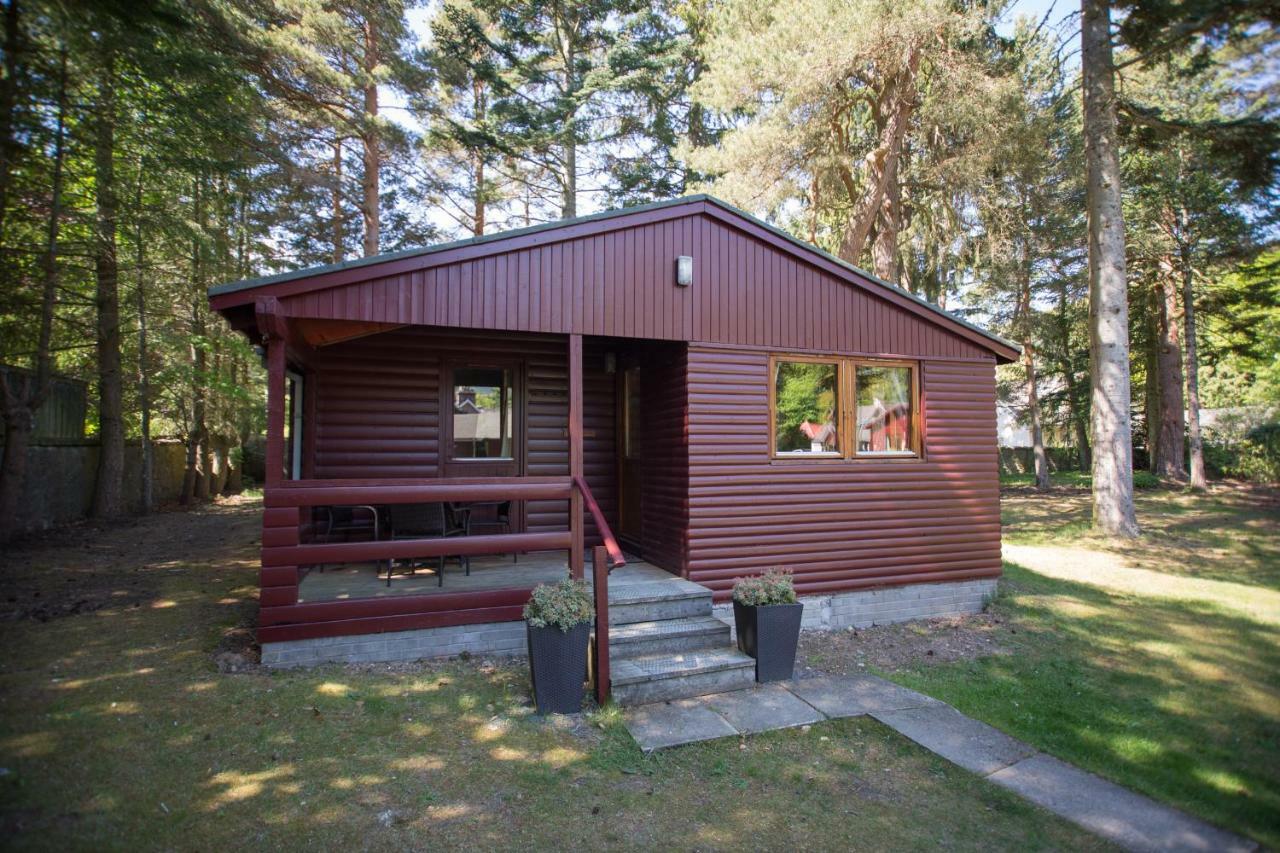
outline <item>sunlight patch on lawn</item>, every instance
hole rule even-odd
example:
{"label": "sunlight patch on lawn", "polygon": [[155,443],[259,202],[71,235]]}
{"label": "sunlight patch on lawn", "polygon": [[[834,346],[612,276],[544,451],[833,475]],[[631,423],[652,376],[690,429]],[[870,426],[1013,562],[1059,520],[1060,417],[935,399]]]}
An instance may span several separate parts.
{"label": "sunlight patch on lawn", "polygon": [[1263,623],[1280,625],[1280,592],[1245,584],[1168,574],[1131,566],[1118,556],[1080,548],[1004,544],[1004,558],[1034,573],[1060,580],[1082,583],[1116,592],[1149,597],[1212,603]]}
{"label": "sunlight patch on lawn", "polygon": [[334,697],[345,697],[352,693],[352,688],[347,685],[335,682],[325,682],[316,686],[315,691],[322,695]]}
{"label": "sunlight patch on lawn", "polygon": [[403,758],[392,762],[391,766],[397,770],[414,771],[435,771],[444,770],[445,762],[437,756],[431,755],[420,755]]}
{"label": "sunlight patch on lawn", "polygon": [[541,758],[542,762],[558,769],[583,761],[587,756],[579,750],[563,747],[556,747],[543,752]]}
{"label": "sunlight patch on lawn", "polygon": [[269,784],[276,783],[272,786],[279,790],[296,771],[292,764],[287,764],[254,773],[235,771],[224,771],[213,776],[207,784],[211,786],[222,786],[224,790],[212,798],[208,805],[208,810],[216,810],[226,805],[255,797],[263,793]]}
{"label": "sunlight patch on lawn", "polygon": [[496,760],[505,761],[524,761],[528,760],[530,756],[527,751],[506,746],[500,745],[490,750],[490,756]]}
{"label": "sunlight patch on lawn", "polygon": [[45,731],[32,732],[8,738],[0,742],[4,750],[20,757],[27,758],[45,757],[51,755],[55,752],[58,741],[52,732]]}
{"label": "sunlight patch on lawn", "polygon": [[1194,776],[1201,781],[1228,794],[1235,795],[1247,795],[1249,789],[1247,784],[1237,775],[1226,771],[1214,770],[1204,767],[1197,767],[1194,771]]}

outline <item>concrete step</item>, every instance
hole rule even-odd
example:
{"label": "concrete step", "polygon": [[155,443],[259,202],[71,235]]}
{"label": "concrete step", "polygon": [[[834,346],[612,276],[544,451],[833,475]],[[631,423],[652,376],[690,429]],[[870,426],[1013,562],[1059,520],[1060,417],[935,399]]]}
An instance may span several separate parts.
{"label": "concrete step", "polygon": [[634,705],[744,689],[755,684],[755,661],[734,648],[714,649],[650,655],[618,660],[611,663],[612,694],[614,701],[621,705]]}
{"label": "concrete step", "polygon": [[711,612],[711,591],[697,584],[674,578],[668,581],[623,584],[609,587],[609,622],[611,626],[675,619],[709,616]]}
{"label": "concrete step", "polygon": [[612,627],[608,635],[611,659],[633,658],[662,653],[685,652],[707,649],[728,647],[730,640],[730,630],[727,624],[711,616],[697,616],[693,617],[631,623]]}

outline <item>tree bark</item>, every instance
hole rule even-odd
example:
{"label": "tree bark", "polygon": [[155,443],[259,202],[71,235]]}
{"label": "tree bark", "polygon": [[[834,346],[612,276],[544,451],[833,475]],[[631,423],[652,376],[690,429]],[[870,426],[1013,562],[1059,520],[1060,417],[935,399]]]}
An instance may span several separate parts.
{"label": "tree bark", "polygon": [[373,23],[365,20],[366,47],[365,54],[365,70],[367,78],[364,88],[364,131],[362,135],[363,146],[362,209],[364,224],[363,252],[366,257],[378,254],[380,238],[380,172],[381,160],[377,124],[379,106],[375,72],[378,64],[379,50],[376,30]]}
{"label": "tree bark", "polygon": [[1082,61],[1089,249],[1091,404],[1093,435],[1093,520],[1095,528],[1108,535],[1131,538],[1139,534],[1133,500],[1133,483],[1127,287],[1125,263],[1125,231],[1122,217],[1109,0],[1082,0]]}
{"label": "tree bark", "polygon": [[1178,285],[1172,263],[1162,263],[1156,293],[1157,340],[1156,345],[1158,404],[1158,434],[1153,446],[1155,450],[1153,468],[1157,476],[1184,482],[1188,479],[1185,464],[1185,406],[1183,388],[1182,345],[1178,320]]}
{"label": "tree bark", "polygon": [[124,433],[122,411],[122,374],[118,263],[116,245],[118,207],[114,171],[116,104],[115,57],[110,46],[104,48],[98,94],[98,107],[95,125],[95,178],[96,212],[95,259],[98,376],[99,382],[99,437],[100,447],[92,511],[93,517],[106,518],[120,515],[123,511]]}
{"label": "tree bark", "polygon": [[8,196],[14,163],[19,146],[14,133],[17,119],[20,79],[24,71],[22,55],[25,46],[20,20],[20,5],[18,0],[8,0],[5,8],[4,23],[4,74],[0,81],[0,239],[4,238]]}
{"label": "tree bark", "polygon": [[47,397],[51,386],[52,364],[51,349],[53,317],[57,300],[59,237],[62,212],[66,132],[68,53],[64,46],[60,54],[58,101],[51,183],[51,195],[45,247],[41,260],[41,305],[34,377],[25,377],[20,391],[13,391],[7,377],[2,377],[3,418],[6,428],[4,456],[0,468],[0,542],[7,542],[16,530],[17,507],[25,482],[27,458],[36,415]]}
{"label": "tree bark", "polygon": [[1197,333],[1194,300],[1193,269],[1188,250],[1184,246],[1182,261],[1183,314],[1185,331],[1186,347],[1187,416],[1188,422],[1190,459],[1190,488],[1199,491],[1207,490],[1207,483],[1200,418],[1200,399],[1198,381]]}
{"label": "tree bark", "polygon": [[1021,329],[1022,359],[1024,370],[1029,420],[1031,426],[1036,488],[1041,491],[1047,491],[1051,486],[1047,453],[1044,445],[1042,420],[1038,402],[1037,378],[1035,364],[1034,330],[1031,299],[1032,258],[1029,251],[1024,245],[1020,273],[1017,325]]}
{"label": "tree bark", "polygon": [[342,201],[342,144],[340,138],[333,143],[333,184],[331,192],[332,262],[336,264],[343,262],[345,253],[344,220]]}
{"label": "tree bark", "polygon": [[[485,158],[481,149],[475,145],[471,146],[473,193],[473,219],[472,228],[474,236],[484,236],[486,224]],[[483,125],[487,111],[487,101],[484,82],[477,77],[472,79],[473,110],[476,124]]]}
{"label": "tree bark", "polygon": [[888,81],[881,97],[881,113],[884,117],[880,130],[877,147],[865,158],[866,185],[859,196],[847,169],[841,170],[841,177],[855,206],[841,244],[840,257],[853,264],[859,261],[873,225],[880,210],[890,172],[896,173],[896,165],[912,114],[916,106],[916,79],[920,58],[919,50],[913,47],[908,52],[902,69]]}
{"label": "tree bark", "polygon": [[875,236],[872,247],[873,271],[876,276],[892,284],[900,285],[900,270],[898,250],[898,239],[901,223],[901,186],[898,173],[901,156],[890,161],[887,171],[884,194],[876,221]]}
{"label": "tree bark", "polygon": [[141,499],[140,512],[147,515],[154,506],[153,481],[154,456],[151,438],[151,406],[149,377],[149,344],[146,307],[145,270],[145,248],[143,229],[143,186],[145,171],[145,160],[140,158],[138,166],[138,177],[135,198],[136,231],[135,235],[136,253],[136,273],[135,300],[138,317],[138,389],[141,424],[141,437],[140,442],[141,460],[140,489]]}

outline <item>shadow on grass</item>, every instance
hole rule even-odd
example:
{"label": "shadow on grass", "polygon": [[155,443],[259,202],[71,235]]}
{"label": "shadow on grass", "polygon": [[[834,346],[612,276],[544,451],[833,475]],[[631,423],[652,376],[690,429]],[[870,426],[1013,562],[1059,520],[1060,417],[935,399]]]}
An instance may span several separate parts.
{"label": "shadow on grass", "polygon": [[[141,523],[135,537],[158,541],[147,556],[120,534],[101,549],[73,547],[31,554],[35,565],[62,565],[108,585],[137,572],[146,578],[147,595],[137,606],[111,607],[41,623],[29,618],[0,622],[0,768],[0,836],[14,848],[114,847],[209,848],[271,847],[448,848],[851,847],[922,848],[945,842],[963,848],[1071,849],[1104,847],[1081,831],[943,762],[869,721],[846,721],[749,739],[717,741],[658,756],[643,757],[611,708],[588,718],[540,720],[531,713],[524,665],[481,661],[219,674],[213,658],[256,612],[256,506],[223,512]],[[33,572],[31,590],[50,579]]]}
{"label": "shadow on grass", "polygon": [[1280,845],[1280,831],[1274,819],[1280,806],[1280,630],[1196,601],[1172,601],[1114,594],[1086,584],[1038,575],[1007,562],[1002,594],[993,607],[1007,630],[1001,640],[1013,654],[895,674],[897,679],[946,701],[1058,757],[1275,846]]}

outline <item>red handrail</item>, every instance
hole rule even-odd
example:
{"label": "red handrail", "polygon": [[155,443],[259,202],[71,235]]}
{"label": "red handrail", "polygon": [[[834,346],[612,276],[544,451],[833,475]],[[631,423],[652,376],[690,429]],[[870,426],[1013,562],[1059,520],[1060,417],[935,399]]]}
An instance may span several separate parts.
{"label": "red handrail", "polygon": [[594,668],[595,696],[598,703],[602,705],[609,699],[611,686],[609,648],[608,579],[611,570],[626,563],[621,549],[588,485],[583,477],[575,475],[572,479],[595,523],[604,543],[603,547],[597,546],[592,549],[592,570],[596,625]]}
{"label": "red handrail", "polygon": [[592,517],[601,536],[613,569],[627,564],[622,551],[598,504],[584,478],[579,475],[572,478],[574,484],[581,494],[585,504]]}

